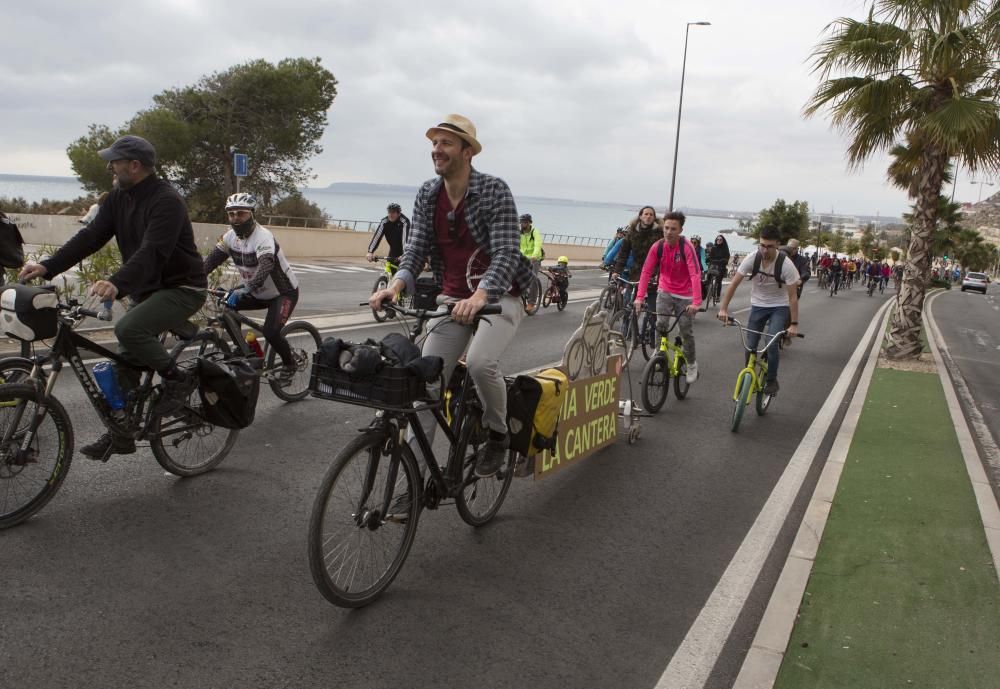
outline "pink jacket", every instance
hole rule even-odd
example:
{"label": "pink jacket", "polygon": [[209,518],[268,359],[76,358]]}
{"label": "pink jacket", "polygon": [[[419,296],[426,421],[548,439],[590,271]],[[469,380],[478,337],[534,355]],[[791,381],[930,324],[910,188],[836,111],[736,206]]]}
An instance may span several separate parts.
{"label": "pink jacket", "polygon": [[[659,268],[658,291],[685,297],[692,297],[692,304],[697,307],[701,305],[702,298],[701,289],[701,274],[694,248],[682,236],[675,247],[671,247],[663,240],[653,243],[648,252],[642,270],[638,288],[637,300],[644,300],[647,292],[647,286],[656,268],[658,247],[662,244],[662,255]],[[683,259],[676,258],[678,251],[683,251]]]}

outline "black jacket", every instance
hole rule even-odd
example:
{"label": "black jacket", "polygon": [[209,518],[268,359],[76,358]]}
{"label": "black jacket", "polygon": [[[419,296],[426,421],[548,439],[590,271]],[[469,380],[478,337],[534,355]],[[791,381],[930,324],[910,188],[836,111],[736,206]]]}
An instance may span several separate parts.
{"label": "black jacket", "polygon": [[51,257],[41,262],[47,269],[47,278],[51,279],[97,251],[114,237],[122,254],[123,264],[121,268],[107,279],[118,288],[119,297],[128,295],[139,302],[156,290],[183,286],[205,288],[207,284],[201,256],[195,244],[192,227],[184,201],[179,194],[168,182],[151,175],[131,188],[114,190],[102,205],[95,219],[66,243]]}

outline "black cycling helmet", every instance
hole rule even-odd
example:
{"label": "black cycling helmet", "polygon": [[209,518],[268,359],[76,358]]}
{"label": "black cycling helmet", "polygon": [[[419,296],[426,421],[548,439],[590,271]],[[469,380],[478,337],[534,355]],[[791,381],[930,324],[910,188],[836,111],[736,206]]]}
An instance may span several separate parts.
{"label": "black cycling helmet", "polygon": [[519,221],[522,222],[532,222],[532,218],[531,214],[526,213],[521,215],[520,214]]}
{"label": "black cycling helmet", "polygon": [[387,211],[392,212],[392,211],[401,212],[401,208],[400,204],[394,202],[387,205]]}

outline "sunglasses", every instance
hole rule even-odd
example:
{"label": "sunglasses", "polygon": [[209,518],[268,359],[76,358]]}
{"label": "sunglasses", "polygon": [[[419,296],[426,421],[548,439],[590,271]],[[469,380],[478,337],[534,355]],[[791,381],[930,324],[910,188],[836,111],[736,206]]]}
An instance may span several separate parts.
{"label": "sunglasses", "polygon": [[454,211],[449,211],[446,217],[448,225],[448,231],[449,239],[454,243],[457,239],[457,234],[458,236],[457,227],[456,216]]}

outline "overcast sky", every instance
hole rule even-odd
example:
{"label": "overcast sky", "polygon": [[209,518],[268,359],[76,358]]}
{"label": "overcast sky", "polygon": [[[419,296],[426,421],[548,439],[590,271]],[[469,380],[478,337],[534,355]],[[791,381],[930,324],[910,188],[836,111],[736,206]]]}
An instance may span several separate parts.
{"label": "overcast sky", "polygon": [[[808,58],[828,22],[843,14],[861,18],[866,12],[861,0],[800,0],[669,2],[568,0],[483,2],[303,0],[212,2],[208,0],[135,0],[130,3],[35,0],[10,4],[5,10],[4,58],[0,64],[0,173],[71,175],[64,148],[93,122],[119,127],[163,89],[195,83],[201,76],[247,60],[318,56],[339,82],[320,156],[313,159],[314,187],[344,181],[415,185],[432,174],[425,129],[450,111],[465,114],[477,125],[484,150],[473,162],[480,170],[504,177],[516,194],[666,206],[669,192],[686,21],[711,21],[713,26],[691,26],[675,205],[758,211],[778,198],[808,201],[815,210],[898,216],[909,207],[905,194],[884,183],[885,158],[872,159],[860,173],[846,169],[844,140],[821,116],[806,122],[800,112],[817,84]],[[976,200],[980,190],[961,172],[955,200]]]}

